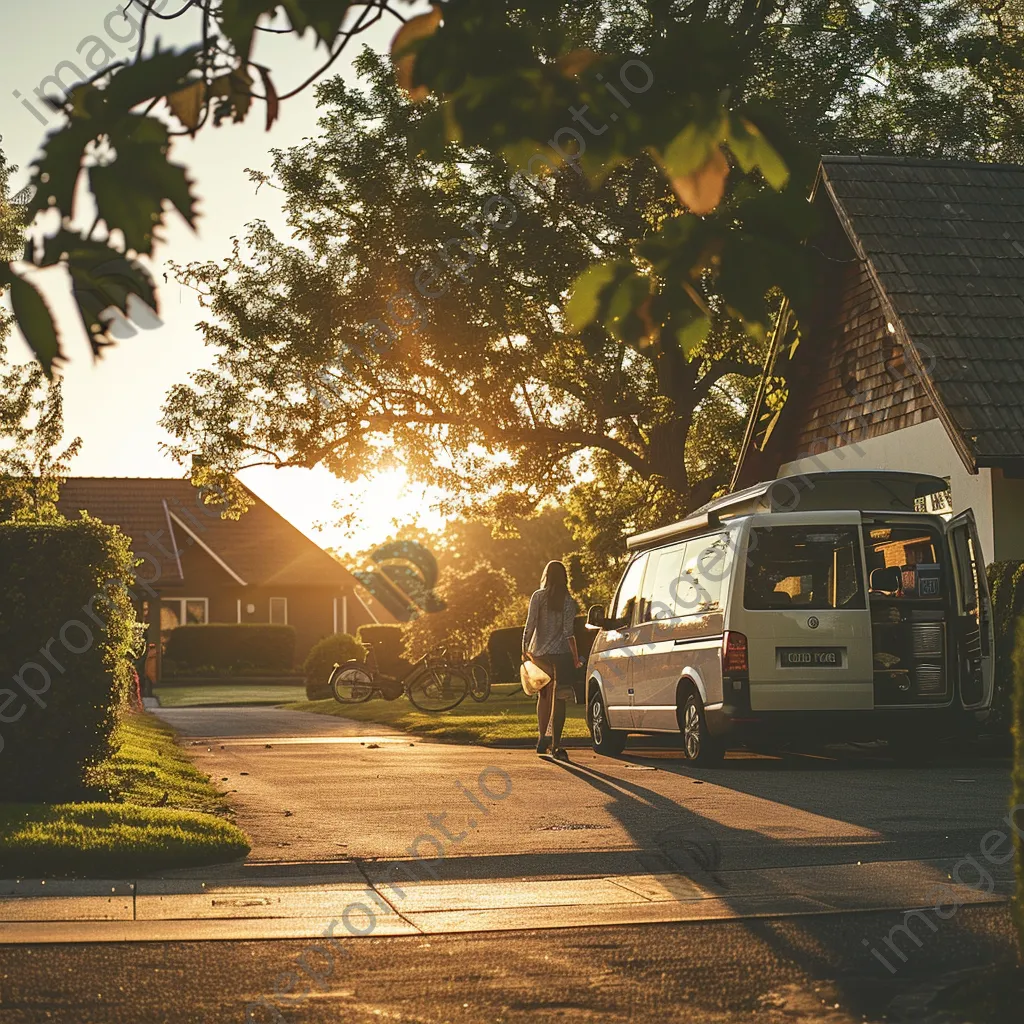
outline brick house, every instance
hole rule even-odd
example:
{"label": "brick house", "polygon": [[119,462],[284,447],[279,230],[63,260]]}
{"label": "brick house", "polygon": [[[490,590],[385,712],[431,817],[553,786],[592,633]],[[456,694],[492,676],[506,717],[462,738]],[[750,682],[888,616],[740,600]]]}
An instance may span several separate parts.
{"label": "brick house", "polygon": [[796,339],[792,317],[785,308],[774,338],[733,481],[733,490],[767,479],[820,470],[911,470],[947,478],[949,493],[928,500],[927,509],[944,514],[974,508],[986,560],[1024,559],[1024,288],[1024,167],[884,157],[824,157],[811,200],[821,212],[822,231],[811,243],[825,256],[824,279],[815,308]]}
{"label": "brick house", "polygon": [[139,584],[134,590],[142,598],[141,619],[149,624],[149,639],[155,643],[180,624],[231,623],[275,623],[292,625],[296,631],[296,660],[300,665],[311,646],[328,633],[353,632],[363,623],[394,622],[394,618],[344,567],[249,490],[252,506],[237,520],[221,519],[218,507],[204,504],[200,492],[185,479],[70,477],[62,489],[58,509],[71,519],[82,509],[106,523],[117,525],[131,538],[134,554],[144,562],[137,569]]}

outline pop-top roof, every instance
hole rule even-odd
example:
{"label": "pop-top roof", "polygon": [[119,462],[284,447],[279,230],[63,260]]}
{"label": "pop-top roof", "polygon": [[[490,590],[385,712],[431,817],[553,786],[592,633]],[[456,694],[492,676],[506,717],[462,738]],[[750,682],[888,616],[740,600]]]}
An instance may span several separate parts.
{"label": "pop-top roof", "polygon": [[926,474],[879,470],[875,471],[841,471],[810,473],[767,481],[717,499],[700,508],[687,520],[631,537],[627,541],[627,549],[634,550],[654,546],[707,528],[723,520],[737,516],[764,513],[853,510],[901,513],[915,512],[917,499],[944,491],[948,485],[942,478]]}

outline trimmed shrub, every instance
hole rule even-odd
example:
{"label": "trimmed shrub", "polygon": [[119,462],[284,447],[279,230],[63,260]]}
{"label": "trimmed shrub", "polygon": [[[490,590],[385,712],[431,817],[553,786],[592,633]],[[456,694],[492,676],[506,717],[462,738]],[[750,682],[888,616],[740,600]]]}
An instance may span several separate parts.
{"label": "trimmed shrub", "polygon": [[519,668],[521,661],[523,631],[522,626],[506,627],[492,631],[488,639],[487,651],[492,682],[498,683],[519,682]]}
{"label": "trimmed shrub", "polygon": [[354,660],[364,660],[365,653],[355,637],[348,634],[340,633],[324,637],[312,647],[304,663],[306,694],[308,700],[320,700],[332,697],[328,684],[329,675],[334,664]]}
{"label": "trimmed shrub", "polygon": [[40,524],[0,523],[0,675],[6,687],[0,690],[0,766],[4,782],[4,801],[53,801],[81,796],[85,772],[110,757],[118,710],[127,702],[131,677],[131,657],[142,638],[128,588],[134,581],[132,556],[128,539],[116,528],[85,516],[79,520]]}
{"label": "trimmed shrub", "polygon": [[986,572],[992,599],[994,643],[994,678],[993,711],[990,725],[993,730],[1005,734],[1009,733],[1012,717],[1012,707],[1014,687],[1014,666],[1015,634],[1017,622],[1024,613],[1024,562],[1006,561],[988,565]]}
{"label": "trimmed shrub", "polygon": [[1013,731],[1015,739],[1015,756],[1013,772],[1013,793],[1011,811],[1016,848],[1016,894],[1011,903],[1011,909],[1018,929],[1020,951],[1024,955],[1024,617],[1018,620],[1016,631],[1015,670],[1015,691],[1013,707]]}
{"label": "trimmed shrub", "polygon": [[357,631],[357,638],[359,642],[370,646],[373,650],[378,668],[383,674],[399,678],[405,675],[412,664],[402,657],[403,645],[403,626],[396,624],[364,624]]}
{"label": "trimmed shrub", "polygon": [[164,658],[174,663],[175,671],[182,674],[211,668],[215,671],[237,671],[245,669],[290,671],[294,663],[296,635],[293,625],[248,624],[215,624],[178,626],[170,632]]}

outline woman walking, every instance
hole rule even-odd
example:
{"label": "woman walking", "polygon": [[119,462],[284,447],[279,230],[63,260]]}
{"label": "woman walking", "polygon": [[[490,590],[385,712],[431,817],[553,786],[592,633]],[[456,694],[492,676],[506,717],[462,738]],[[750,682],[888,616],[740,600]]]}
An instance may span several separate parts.
{"label": "woman walking", "polygon": [[544,569],[539,590],[532,595],[523,637],[523,659],[531,659],[550,676],[552,681],[538,692],[538,753],[546,753],[548,749],[547,726],[551,724],[553,757],[568,762],[568,755],[561,745],[561,737],[565,719],[567,698],[573,697],[572,672],[582,667],[573,630],[577,606],[569,591],[566,567],[561,561],[550,561]]}

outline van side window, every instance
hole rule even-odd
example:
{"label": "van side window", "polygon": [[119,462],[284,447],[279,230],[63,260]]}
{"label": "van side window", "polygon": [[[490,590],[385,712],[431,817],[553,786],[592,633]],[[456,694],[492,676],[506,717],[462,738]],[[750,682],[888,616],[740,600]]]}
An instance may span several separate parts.
{"label": "van side window", "polygon": [[680,615],[706,612],[720,608],[723,583],[730,569],[729,535],[722,534],[687,542],[681,575],[675,587],[676,600]]}
{"label": "van side window", "polygon": [[674,618],[685,613],[677,610],[676,593],[676,584],[681,574],[684,555],[686,550],[684,544],[651,552],[643,583],[639,622]]}
{"label": "van side window", "polygon": [[623,625],[627,625],[631,618],[640,590],[641,581],[648,558],[647,554],[641,554],[628,567],[622,579],[612,607],[610,619],[619,622]]}

